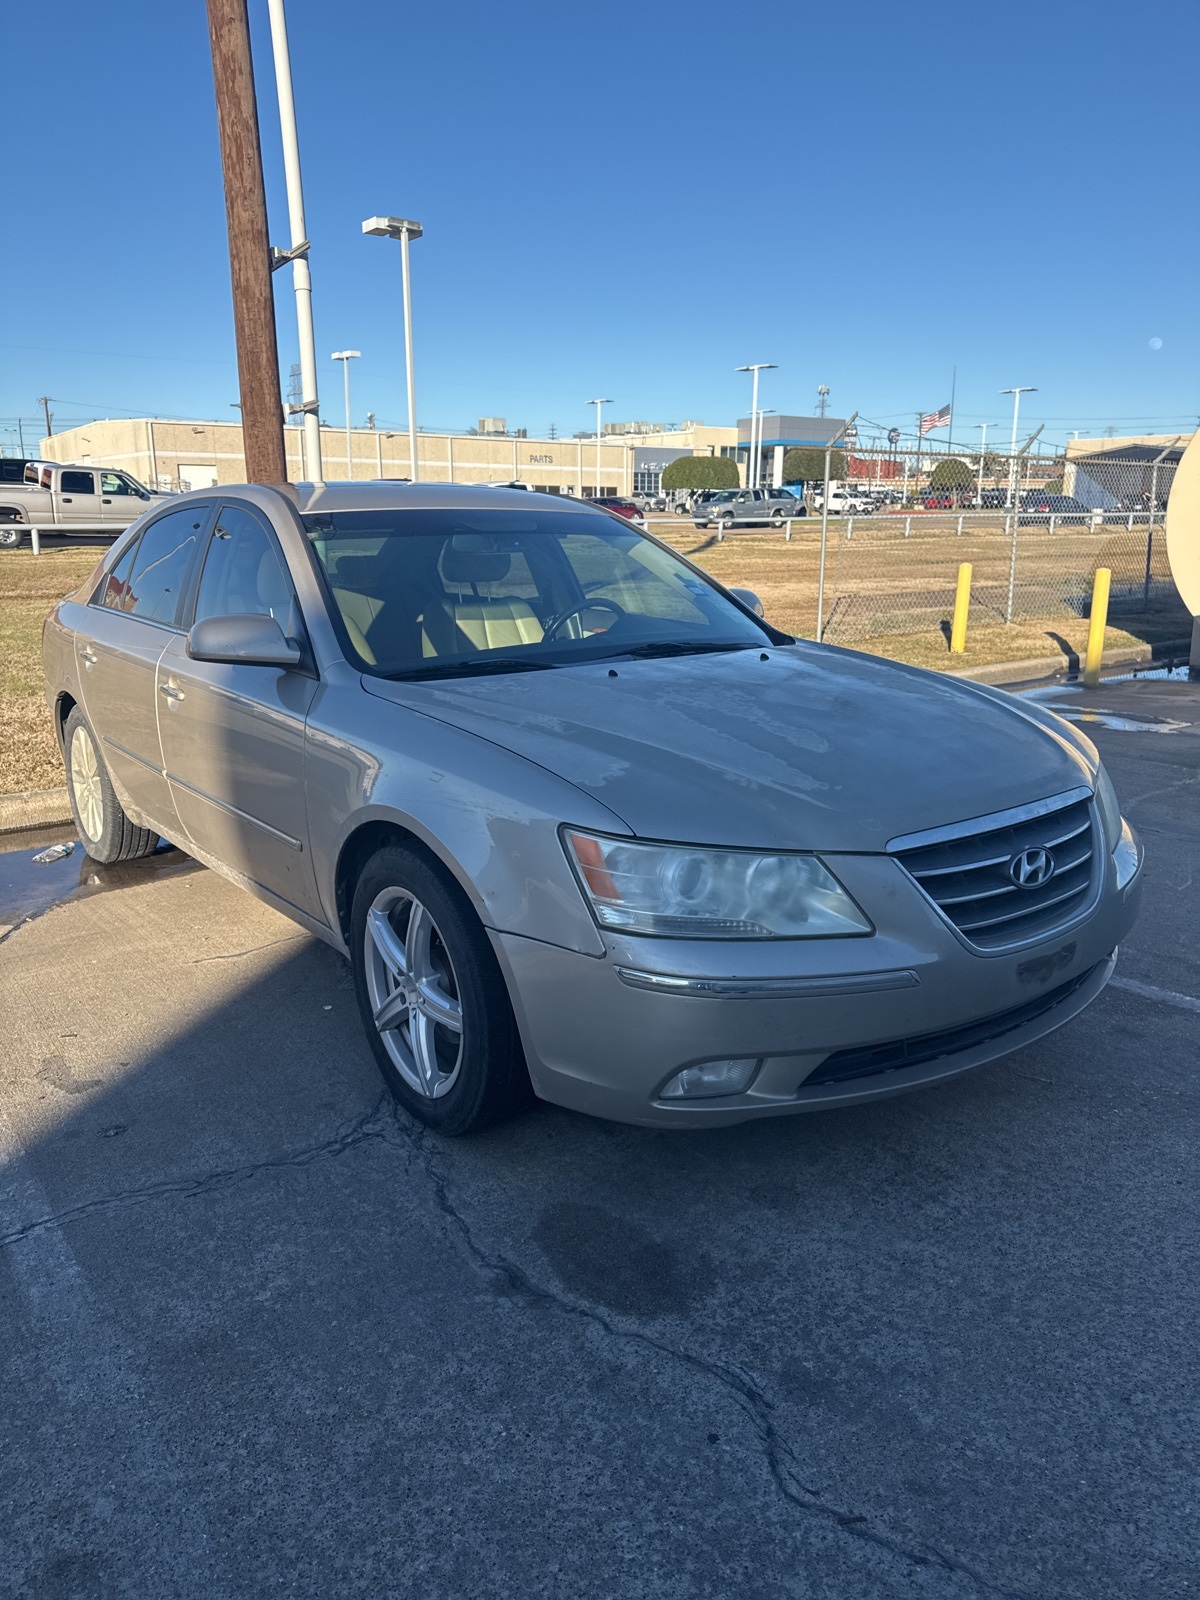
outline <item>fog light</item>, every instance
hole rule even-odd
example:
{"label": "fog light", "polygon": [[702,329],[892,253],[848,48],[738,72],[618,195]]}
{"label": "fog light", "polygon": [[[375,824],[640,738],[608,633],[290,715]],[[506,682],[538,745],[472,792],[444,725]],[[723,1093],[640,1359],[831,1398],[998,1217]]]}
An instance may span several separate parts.
{"label": "fog light", "polygon": [[760,1063],[758,1058],[739,1058],[706,1062],[683,1069],[670,1080],[662,1091],[662,1098],[693,1098],[723,1096],[741,1093],[749,1086]]}

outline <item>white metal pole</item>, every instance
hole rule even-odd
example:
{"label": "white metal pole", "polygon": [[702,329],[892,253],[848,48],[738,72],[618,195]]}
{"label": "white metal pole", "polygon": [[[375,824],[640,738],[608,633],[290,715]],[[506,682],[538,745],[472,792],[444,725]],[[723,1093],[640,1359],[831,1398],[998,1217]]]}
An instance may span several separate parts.
{"label": "white metal pole", "polygon": [[601,449],[602,427],[602,400],[595,401],[597,412],[597,443],[596,466],[596,478],[595,493],[597,498],[602,496],[602,472]]}
{"label": "white metal pole", "polygon": [[410,284],[409,231],[406,226],[401,233],[402,279],[406,359],[406,373],[410,454],[410,475],[413,482],[419,481],[419,468],[417,456],[417,428],[415,410],[415,386]]}
{"label": "white metal pole", "polygon": [[750,449],[750,481],[747,487],[754,487],[757,481],[758,474],[757,455],[757,425],[758,403],[759,369],[756,365],[753,371],[752,388],[751,434]]}
{"label": "white metal pole", "polygon": [[[268,0],[278,102],[279,106],[291,243],[293,249],[307,244],[300,162],[284,4],[284,0]],[[312,312],[311,277],[307,254],[293,258],[293,285],[296,303],[305,444],[304,453],[313,482],[321,483],[323,473],[318,406],[317,366]]]}
{"label": "white metal pole", "polygon": [[349,357],[343,358],[344,378],[345,434],[347,466],[347,481],[353,481],[353,466],[352,455]]}

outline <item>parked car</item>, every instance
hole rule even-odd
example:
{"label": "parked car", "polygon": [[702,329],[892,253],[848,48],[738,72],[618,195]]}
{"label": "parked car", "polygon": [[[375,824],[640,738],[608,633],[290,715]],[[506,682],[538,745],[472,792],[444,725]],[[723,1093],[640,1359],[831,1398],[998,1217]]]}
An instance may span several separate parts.
{"label": "parked car", "polygon": [[639,524],[644,523],[644,516],[641,508],[629,499],[617,496],[607,496],[603,497],[589,497],[584,503],[612,512]]}
{"label": "parked car", "polygon": [[1052,517],[1056,525],[1083,525],[1091,523],[1091,511],[1082,502],[1072,496],[1034,492],[1023,496],[1018,518],[1019,524],[1049,524]]}
{"label": "parked car", "polygon": [[[148,508],[163,501],[124,471],[77,464],[27,463],[24,482],[0,484],[0,547],[12,548],[20,545],[35,526],[41,532],[120,532]],[[30,481],[30,466],[36,469],[37,483]]]}
{"label": "parked car", "polygon": [[631,498],[642,512],[661,512],[666,510],[668,502],[663,494],[639,493],[632,494]]}
{"label": "parked car", "polygon": [[162,834],[349,957],[365,1031],[387,1087],[414,1116],[446,1134],[468,1132],[538,1096],[582,1111],[660,1127],[704,1126],[859,1102],[952,1076],[1035,1040],[1076,1015],[1103,990],[1137,911],[1142,853],[1091,743],[1045,707],[974,683],[792,638],[757,617],[753,595],[730,590],[630,524],[563,497],[447,485],[368,483],[196,491],[150,511],[119,540],[98,571],[51,610],[42,636],[47,695],[65,759],[71,807],[85,851],[102,863],[148,855]]}
{"label": "parked car", "polygon": [[750,489],[719,491],[694,510],[694,519],[696,528],[716,526],[726,529],[737,526],[780,524],[807,515],[803,500],[787,488],[758,488]]}

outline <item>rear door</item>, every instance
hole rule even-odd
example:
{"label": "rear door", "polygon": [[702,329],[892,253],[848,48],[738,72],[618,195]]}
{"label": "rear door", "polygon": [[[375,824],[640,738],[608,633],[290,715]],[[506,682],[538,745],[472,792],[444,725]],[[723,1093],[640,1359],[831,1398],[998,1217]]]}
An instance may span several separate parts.
{"label": "rear door", "polygon": [[98,492],[96,471],[89,469],[72,469],[62,469],[59,479],[58,504],[60,522],[68,524],[98,525],[103,519],[101,515],[101,498]]}
{"label": "rear door", "polygon": [[[158,693],[163,761],[177,813],[190,841],[240,875],[324,922],[309,852],[304,781],[305,719],[319,683],[313,671],[194,661],[187,654],[184,632],[172,636],[158,663]],[[291,579],[270,522],[254,508],[229,501],[221,506],[203,558],[190,611],[192,620],[240,614],[265,614],[275,617],[285,634],[302,642],[306,637]]]}
{"label": "rear door", "polygon": [[177,832],[175,809],[164,774],[160,743],[156,667],[162,652],[178,634],[180,605],[213,505],[193,504],[154,519],[110,570],[88,608],[88,628],[76,638],[78,676],[85,712],[121,800],[148,824],[171,836]]}

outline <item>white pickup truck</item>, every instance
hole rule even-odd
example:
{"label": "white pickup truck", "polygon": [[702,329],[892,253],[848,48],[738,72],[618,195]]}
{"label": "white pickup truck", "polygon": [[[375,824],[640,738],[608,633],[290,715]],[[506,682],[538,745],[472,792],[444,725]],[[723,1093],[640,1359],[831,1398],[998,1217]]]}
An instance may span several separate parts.
{"label": "white pickup truck", "polygon": [[26,466],[23,483],[0,483],[0,548],[16,548],[36,529],[38,534],[111,533],[114,537],[150,507],[165,497],[153,494],[129,474],[119,470],[76,464],[50,464],[30,461]]}

